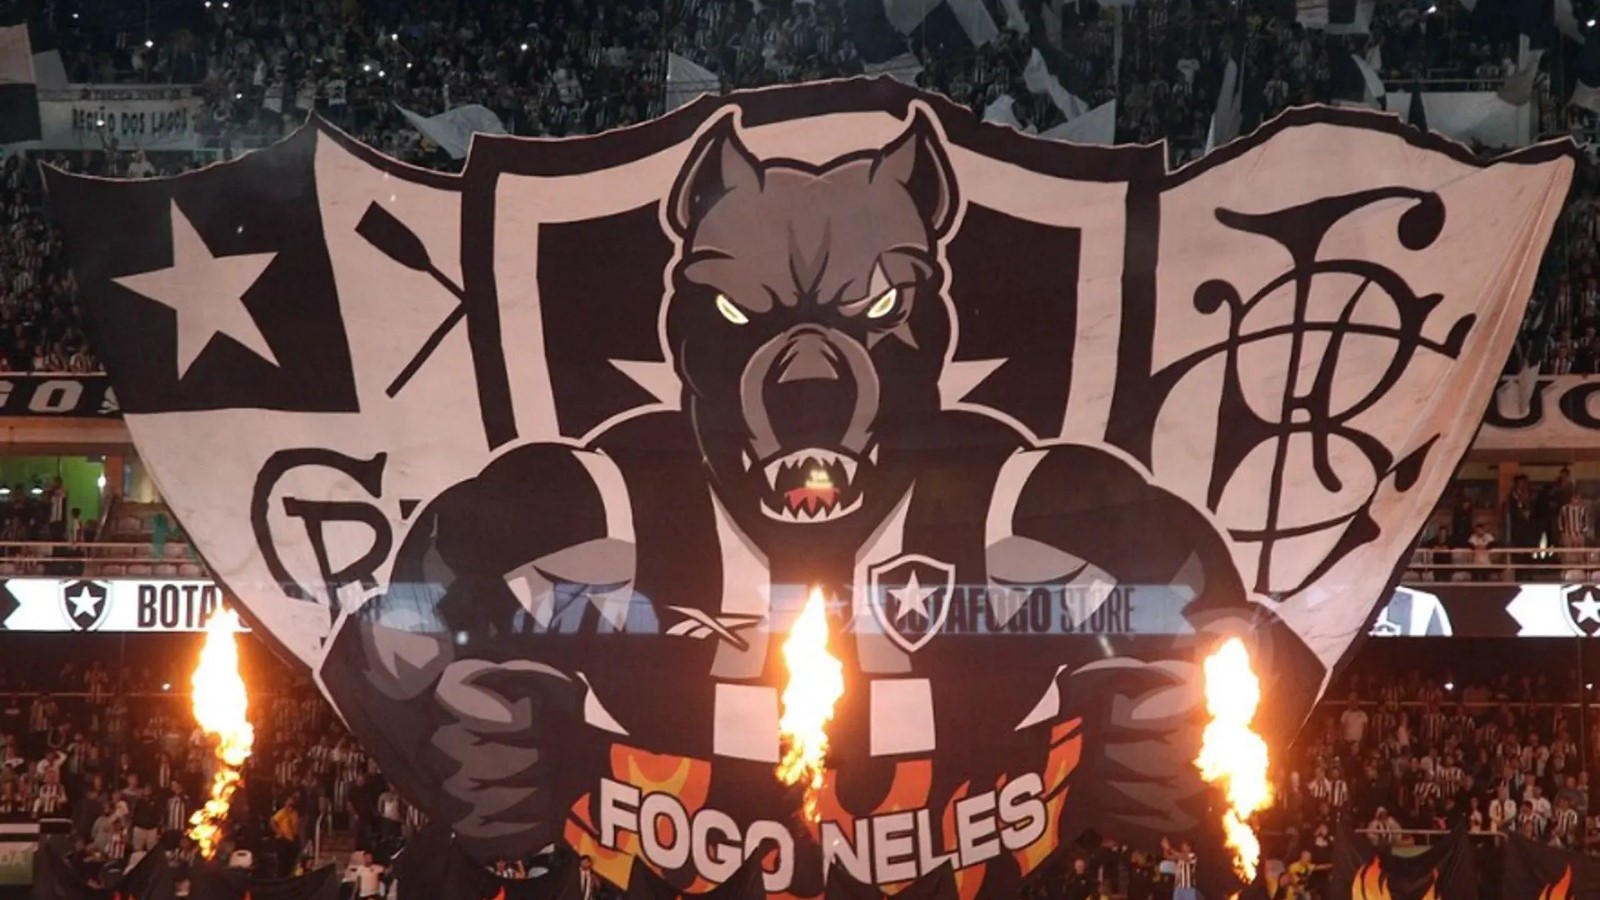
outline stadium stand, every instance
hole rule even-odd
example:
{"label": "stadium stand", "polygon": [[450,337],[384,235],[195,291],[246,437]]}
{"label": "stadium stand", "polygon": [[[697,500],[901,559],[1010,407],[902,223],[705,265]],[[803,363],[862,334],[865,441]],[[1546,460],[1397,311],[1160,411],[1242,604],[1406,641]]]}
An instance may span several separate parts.
{"label": "stadium stand", "polygon": [[[482,103],[516,135],[572,135],[629,125],[665,111],[668,53],[681,55],[717,76],[708,91],[866,72],[846,3],[704,0],[634,3],[299,0],[145,4],[134,17],[116,0],[52,3],[33,23],[37,45],[58,49],[71,82],[173,82],[205,85],[204,152],[148,155],[108,144],[93,152],[44,154],[51,164],[115,177],[163,176],[264,145],[298,124],[308,103],[365,142],[414,163],[445,169],[460,165],[420,139],[395,106],[430,112]],[[1594,847],[1600,834],[1588,780],[1600,742],[1600,716],[1549,698],[1579,696],[1587,683],[1580,669],[1541,668],[1535,651],[1481,673],[1452,673],[1447,658],[1420,663],[1411,649],[1387,659],[1368,657],[1332,691],[1283,767],[1272,848],[1283,861],[1308,857],[1312,896],[1316,897],[1341,819],[1390,839],[1423,840],[1462,819],[1486,837],[1512,830],[1563,846]],[[98,646],[98,661],[83,665],[83,647],[37,635],[29,665],[0,673],[0,816],[65,816],[73,821],[85,871],[118,870],[192,809],[209,776],[210,753],[189,726],[183,677],[194,649],[173,636]],[[1080,2],[1060,25],[1078,51],[1089,105],[1116,99],[1119,141],[1168,140],[1176,164],[1201,153],[1227,61],[1240,46],[1260,86],[1258,118],[1294,105],[1338,99],[1335,60],[1358,53],[1388,80],[1451,79],[1495,86],[1516,71],[1514,44],[1471,32],[1463,9],[1377,2],[1370,35],[1333,38],[1232,3],[1142,3],[1117,13]],[[370,847],[387,853],[419,824],[307,683],[293,681],[262,651],[252,661],[251,683],[286,686],[258,698],[259,743],[232,841],[284,873],[307,859]],[[82,329],[73,281],[42,208],[41,185],[31,158],[12,155],[0,170],[0,370],[91,372],[99,367]],[[1578,178],[1558,239],[1551,245],[1513,366],[1563,373],[1600,373],[1600,203],[1592,164]],[[1414,577],[1448,579],[1510,569],[1521,561],[1489,555],[1494,546],[1584,548],[1594,544],[1596,516],[1563,513],[1579,495],[1569,480],[1521,484],[1504,510],[1463,501],[1427,536]],[[980,49],[915,38],[904,75],[981,113],[1005,95],[1019,124],[1042,131],[1062,121],[1060,109],[1023,86],[1031,49],[1027,35],[1008,32]],[[1103,879],[1120,889],[1157,878],[1153,859],[1123,846],[1086,847],[1085,862],[1035,886],[1040,896],[1084,896]],[[18,488],[0,511],[6,541],[49,539],[48,509]],[[1545,89],[1537,101],[1541,132],[1592,135],[1592,116],[1567,110]],[[528,872],[535,860],[501,860],[502,873]],[[123,533],[149,541],[138,521]]]}

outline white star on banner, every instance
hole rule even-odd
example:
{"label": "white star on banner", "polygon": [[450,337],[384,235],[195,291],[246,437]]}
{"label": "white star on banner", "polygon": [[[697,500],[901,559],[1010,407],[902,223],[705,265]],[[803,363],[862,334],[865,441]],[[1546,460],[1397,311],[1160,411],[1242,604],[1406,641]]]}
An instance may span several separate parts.
{"label": "white star on banner", "polygon": [[171,207],[173,261],[171,267],[113,279],[117,283],[173,310],[177,321],[177,376],[182,379],[196,360],[218,335],[226,335],[275,366],[279,363],[242,298],[276,256],[276,252],[219,257],[213,254],[174,200]]}
{"label": "white star on banner", "polygon": [[887,592],[897,601],[896,623],[903,621],[908,615],[914,612],[931,622],[932,618],[928,609],[928,600],[939,588],[921,588],[914,569],[905,587],[898,590],[891,589]]}
{"label": "white star on banner", "polygon": [[1577,623],[1581,623],[1585,621],[1592,621],[1600,623],[1600,601],[1591,593],[1585,592],[1580,600],[1572,601],[1571,605],[1575,614],[1574,618]]}
{"label": "white star on banner", "polygon": [[91,618],[96,615],[98,605],[96,597],[88,589],[80,589],[77,594],[69,596],[68,600],[73,608],[72,614],[74,617]]}

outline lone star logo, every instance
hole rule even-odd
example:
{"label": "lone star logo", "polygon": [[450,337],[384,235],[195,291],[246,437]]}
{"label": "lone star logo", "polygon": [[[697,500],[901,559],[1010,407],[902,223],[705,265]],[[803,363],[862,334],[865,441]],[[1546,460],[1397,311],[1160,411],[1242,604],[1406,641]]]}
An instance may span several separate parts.
{"label": "lone star logo", "polygon": [[948,616],[950,598],[955,582],[955,570],[953,565],[919,554],[904,554],[868,568],[867,591],[876,621],[888,638],[908,653],[913,653],[925,646],[942,628]]}
{"label": "lone star logo", "polygon": [[103,623],[109,608],[107,587],[103,584],[91,581],[78,581],[64,587],[61,596],[64,611],[68,620],[78,631],[91,631],[96,629]]}
{"label": "lone star logo", "polygon": [[1587,636],[1594,636],[1600,632],[1600,590],[1590,584],[1572,588],[1566,594],[1565,605],[1577,630]]}

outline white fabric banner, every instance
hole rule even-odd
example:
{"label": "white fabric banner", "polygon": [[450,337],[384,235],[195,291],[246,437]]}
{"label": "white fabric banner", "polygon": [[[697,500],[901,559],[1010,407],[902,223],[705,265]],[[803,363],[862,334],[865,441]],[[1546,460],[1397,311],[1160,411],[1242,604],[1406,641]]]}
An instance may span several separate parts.
{"label": "white fabric banner", "polygon": [[1095,108],[1084,115],[1042,132],[1041,137],[1081,144],[1110,146],[1115,143],[1116,109],[1116,100],[1111,100]]}
{"label": "white fabric banner", "polygon": [[683,106],[705,93],[720,93],[722,87],[720,79],[716,74],[694,62],[677,54],[669,54],[666,81],[666,109],[670,111]]}
{"label": "white fabric banner", "polygon": [[982,120],[987,123],[1004,125],[1021,130],[1022,126],[1014,111],[1015,100],[1010,94],[1001,94],[984,109]]}
{"label": "white fabric banner", "polygon": [[69,83],[62,58],[58,50],[50,50],[33,54],[33,64],[37,87],[43,90],[53,90],[66,88]]}
{"label": "white fabric banner", "polygon": [[1578,82],[1570,99],[1570,104],[1583,108],[1600,115],[1600,88],[1594,87]]}
{"label": "white fabric banner", "polygon": [[1334,23],[1330,21],[1329,0],[1296,0],[1296,22],[1304,28],[1311,30],[1320,30],[1332,35],[1366,34],[1370,32],[1372,16],[1375,8],[1375,0],[1360,0],[1356,3],[1353,22],[1345,23]]}
{"label": "white fabric banner", "polygon": [[1522,106],[1531,102],[1540,64],[1544,51],[1537,49],[1531,49],[1523,53],[1520,65],[1516,73],[1504,83],[1497,92],[1497,96],[1504,102],[1513,106]]}
{"label": "white fabric banner", "polygon": [[0,632],[202,632],[212,613],[224,602],[225,592],[210,580],[144,580],[120,578],[113,580],[37,578],[12,578],[4,580],[3,589],[16,604],[0,625]]}
{"label": "white fabric banner", "polygon": [[923,68],[920,61],[914,54],[907,52],[891,59],[877,63],[871,63],[864,66],[864,74],[869,75],[884,75],[908,85],[915,86]]}
{"label": "white fabric banner", "polygon": [[1503,377],[1474,444],[1475,451],[1519,451],[1545,450],[1554,453],[1576,452],[1594,446],[1600,438],[1600,377],[1579,375],[1537,376],[1530,372]]}
{"label": "white fabric banner", "polygon": [[478,104],[471,104],[452,109],[438,115],[427,117],[403,107],[395,106],[413,127],[436,144],[454,159],[464,159],[467,155],[473,134],[478,133],[503,135],[507,133],[502,123],[492,111]]}
{"label": "white fabric banner", "polygon": [[1068,91],[1049,70],[1039,50],[1034,49],[1024,70],[1024,82],[1029,91],[1035,94],[1047,94],[1060,111],[1070,120],[1077,118],[1089,112],[1088,102]]}
{"label": "white fabric banner", "polygon": [[1242,126],[1242,107],[1240,95],[1239,66],[1235,59],[1229,59],[1226,64],[1218,98],[1218,102],[1209,126],[1204,152],[1208,154],[1216,148],[1227,144],[1237,137]]}
{"label": "white fabric banner", "polygon": [[1387,91],[1375,68],[1366,58],[1359,54],[1351,54],[1352,61],[1360,72],[1364,83],[1364,101],[1379,108],[1384,108]]}
{"label": "white fabric banner", "polygon": [[[1423,103],[1429,129],[1464,143],[1478,142],[1490,148],[1512,148],[1524,146],[1530,142],[1531,110],[1528,106],[1514,106],[1505,102],[1494,91],[1450,92],[1431,92],[1424,92]],[[1409,109],[1411,97],[1409,91],[1390,91],[1387,96],[1388,110],[1404,111]]]}
{"label": "white fabric banner", "polygon": [[41,145],[44,149],[100,149],[104,142],[114,139],[122,150],[140,149],[163,151],[193,150],[198,146],[197,117],[203,107],[195,85],[71,85],[63,91],[40,91]]}

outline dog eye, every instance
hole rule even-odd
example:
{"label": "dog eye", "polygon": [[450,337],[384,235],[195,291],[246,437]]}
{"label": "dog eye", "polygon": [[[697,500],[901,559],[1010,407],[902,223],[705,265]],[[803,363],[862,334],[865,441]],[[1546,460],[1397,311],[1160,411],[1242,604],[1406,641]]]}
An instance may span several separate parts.
{"label": "dog eye", "polygon": [[898,289],[890,288],[873,303],[866,313],[868,319],[879,319],[885,317],[895,310],[898,304]]}
{"label": "dog eye", "polygon": [[718,293],[715,298],[715,304],[718,311],[727,321],[736,325],[744,325],[749,323],[749,317],[724,295]]}

